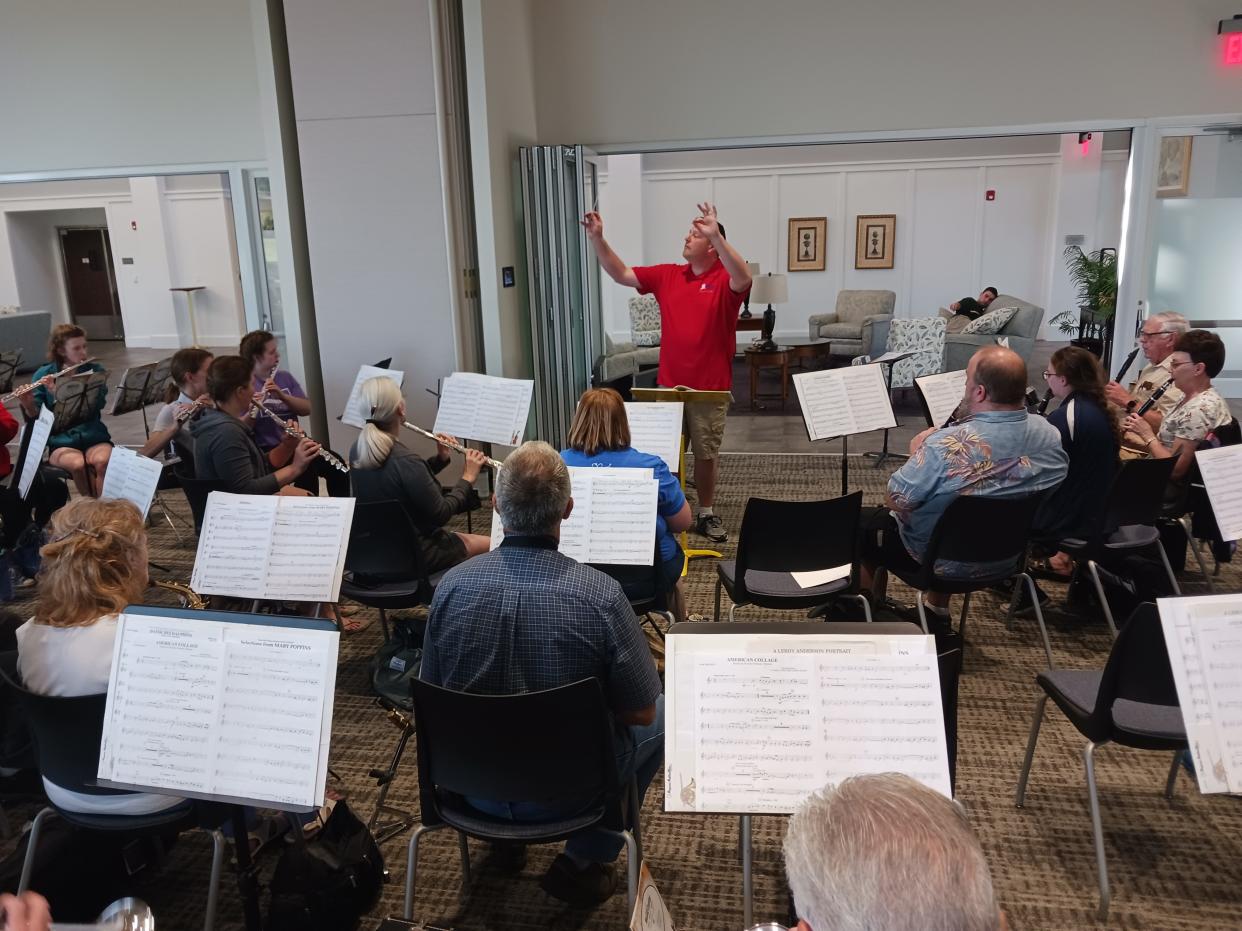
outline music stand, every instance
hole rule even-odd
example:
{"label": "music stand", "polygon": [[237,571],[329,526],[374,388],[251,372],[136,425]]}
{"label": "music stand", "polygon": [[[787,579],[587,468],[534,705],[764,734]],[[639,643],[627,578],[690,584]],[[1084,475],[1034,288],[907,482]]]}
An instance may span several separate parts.
{"label": "music stand", "polygon": [[383,369],[390,369],[392,361],[392,357],[388,357],[378,362],[373,364],[373,367]]}
{"label": "music stand", "polygon": [[154,370],[148,383],[144,396],[144,406],[163,402],[163,393],[171,377],[172,355],[154,363]]}
{"label": "music stand", "polygon": [[[680,387],[676,388],[646,387],[641,388],[636,386],[630,391],[634,401],[645,402],[682,402],[686,403],[705,402],[733,402],[732,391],[710,390],[699,390]],[[723,558],[723,554],[717,550],[692,548],[688,547],[688,529],[681,533],[681,545],[687,560],[706,557]],[[686,486],[685,443],[684,422],[679,451],[679,478],[684,496]]]}
{"label": "music stand", "polygon": [[103,396],[107,389],[107,371],[91,371],[57,379],[53,411],[54,419],[51,431],[53,435],[62,433],[90,419],[102,408]]}
{"label": "music stand", "polygon": [[[893,366],[898,362],[913,356],[917,353],[915,351],[886,353],[882,356],[872,361],[882,365],[887,389],[891,400],[893,391],[891,383]],[[883,443],[881,451],[864,453],[863,458],[875,458],[874,468],[878,468],[889,458],[904,460],[909,459],[907,455],[889,451],[889,429],[886,428],[883,433]]]}
{"label": "music stand", "polygon": [[0,393],[8,394],[12,389],[17,369],[22,360],[23,354],[22,349],[0,351]]}
{"label": "music stand", "polygon": [[150,430],[146,425],[145,405],[148,386],[158,363],[152,362],[128,368],[124,371],[120,381],[116,387],[112,402],[108,412],[110,416],[118,416],[139,410],[143,411],[144,426],[149,437]]}

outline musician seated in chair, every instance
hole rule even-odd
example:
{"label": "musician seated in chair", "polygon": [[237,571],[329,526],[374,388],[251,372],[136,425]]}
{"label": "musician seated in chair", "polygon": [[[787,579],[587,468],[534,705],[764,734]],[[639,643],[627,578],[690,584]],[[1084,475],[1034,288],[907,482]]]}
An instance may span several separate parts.
{"label": "musician seated in chair", "polygon": [[[43,527],[55,511],[69,499],[68,489],[62,481],[36,474],[26,497],[22,498],[16,477],[7,485],[0,485],[0,572],[6,571],[8,561],[4,558],[6,554],[12,556],[13,567],[25,576],[33,576],[38,563],[38,537],[32,524]],[[0,482],[8,477],[13,470],[7,443],[17,437],[20,429],[18,423],[5,407],[0,406]],[[0,583],[0,592],[6,588]]]}
{"label": "musician seated in chair", "polygon": [[[1139,345],[1149,364],[1143,368],[1128,391],[1115,380],[1107,383],[1105,390],[1110,403],[1119,408],[1123,417],[1139,408],[1163,386],[1168,385],[1155,403],[1143,416],[1154,432],[1159,430],[1163,419],[1183,397],[1176,383],[1169,384],[1171,377],[1170,358],[1177,340],[1189,330],[1188,322],[1182,314],[1172,311],[1164,311],[1153,315],[1144,322],[1138,336]],[[1148,454],[1143,438],[1135,432],[1127,429],[1123,436],[1121,459],[1147,458]]]}
{"label": "musician seated in chair", "polygon": [[225,491],[244,494],[275,494],[310,495],[308,491],[291,485],[318,456],[320,446],[311,439],[287,436],[265,456],[253,439],[254,424],[250,413],[253,403],[250,379],[251,367],[239,356],[223,356],[215,359],[208,369],[207,390],[215,406],[205,410],[190,427],[194,442],[194,470],[197,479],[223,481]]}
{"label": "musician seated in chair", "polygon": [[[883,600],[887,566],[918,570],[938,519],[958,495],[1013,497],[1027,495],[1059,484],[1067,473],[1068,461],[1057,430],[1042,417],[1028,414],[1025,407],[1026,367],[1021,357],[1010,349],[994,345],[980,348],[969,360],[963,401],[958,409],[963,419],[944,428],[930,427],[911,440],[909,460],[891,476],[884,507],[864,511],[861,521],[862,583],[877,601]],[[947,623],[949,594],[928,591],[929,620]],[[946,574],[969,573],[968,567],[944,566]]]}
{"label": "musician seated in chair", "polygon": [[186,423],[178,418],[184,418],[194,413],[193,407],[196,403],[200,409],[210,403],[210,396],[207,392],[207,374],[214,357],[207,349],[193,347],[179,350],[172,357],[170,374],[171,382],[166,391],[164,404],[156,416],[152,430],[146,443],[140,450],[141,455],[154,458],[160,452],[178,454],[175,445]]}
{"label": "musician seated in chair", "polygon": [[1163,459],[1178,456],[1165,497],[1166,508],[1174,512],[1178,510],[1185,493],[1184,478],[1190,467],[1196,447],[1213,431],[1229,423],[1232,418],[1228,405],[1212,386],[1211,380],[1223,369],[1226,353],[1221,339],[1212,332],[1200,329],[1187,331],[1178,338],[1168,359],[1170,374],[1180,394],[1180,401],[1164,415],[1157,431],[1153,429],[1149,421],[1135,412],[1126,417],[1125,430],[1138,436],[1152,458]]}
{"label": "musician seated in chair", "polygon": [[[364,401],[371,414],[350,452],[351,480],[354,496],[361,502],[395,500],[400,502],[419,533],[428,572],[433,573],[449,568],[468,558],[488,551],[490,539],[482,535],[447,531],[442,528],[453,516],[469,509],[476,498],[473,487],[486,460],[482,451],[472,449],[467,452],[461,478],[449,489],[444,489],[434,477],[449,464],[451,448],[439,444],[436,456],[428,461],[403,444],[399,434],[406,415],[405,403],[398,385],[389,378],[375,377],[363,383],[361,390]],[[456,438],[445,436],[446,441],[457,444]]]}
{"label": "musician seated in chair", "polygon": [[[100,413],[106,403],[106,387],[100,394],[93,410],[80,422],[60,433],[53,434],[48,438],[49,463],[69,472],[80,494],[98,497],[102,490],[104,476],[113,445],[107,428],[101,420]],[[79,364],[72,374],[106,371],[99,363],[85,362],[89,355],[85,331],[73,324],[58,324],[52,331],[48,348],[48,362],[33,373],[31,382],[41,382],[40,386],[20,399],[23,409],[29,418],[37,416],[39,407],[55,408],[55,379],[51,376],[67,367]]]}
{"label": "musician seated in chair", "polygon": [[[679,482],[660,457],[633,449],[627,413],[621,396],[613,389],[589,389],[581,396],[567,439],[568,447],[560,453],[567,465],[577,467],[650,468],[659,485],[656,525],[656,541],[659,558],[655,571],[655,593],[670,593],[670,609],[678,621],[686,618],[682,579],[685,557],[675,535],[690,528],[693,517]],[[616,567],[640,571],[608,572],[619,580],[628,597],[638,599],[651,595],[651,571],[644,567]]]}

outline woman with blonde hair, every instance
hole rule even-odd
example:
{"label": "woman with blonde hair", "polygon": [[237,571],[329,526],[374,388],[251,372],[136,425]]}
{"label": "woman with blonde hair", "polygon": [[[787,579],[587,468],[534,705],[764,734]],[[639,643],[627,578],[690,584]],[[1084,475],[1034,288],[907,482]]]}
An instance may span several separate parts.
{"label": "woman with blonde hair", "polygon": [[[656,593],[670,593],[672,612],[679,621],[685,619],[684,590],[681,580],[685,557],[674,535],[688,528],[692,521],[691,510],[678,481],[660,457],[633,449],[627,413],[621,396],[611,388],[589,389],[580,398],[567,439],[568,446],[560,455],[569,467],[650,468],[659,485],[656,525],[657,562],[656,571]],[[616,567],[608,569],[631,598],[645,597],[651,593],[650,577],[639,578],[634,567]]]}
{"label": "woman with blonde hair", "polygon": [[[462,476],[448,491],[434,477],[449,464],[451,449],[439,444],[436,458],[427,460],[405,446],[398,435],[407,410],[400,389],[391,379],[377,376],[364,382],[361,388],[364,406],[370,413],[359,438],[350,450],[351,480],[355,498],[361,502],[395,500],[400,502],[420,536],[428,572],[440,571],[488,550],[490,538],[480,535],[444,531],[443,526],[454,515],[468,510],[473,496],[472,492],[486,457],[479,450],[468,450]],[[442,437],[445,441],[458,442],[453,437]]]}
{"label": "woman with blonde hair", "polygon": [[[37,694],[64,697],[95,695],[107,692],[119,615],[127,605],[140,602],[147,586],[147,541],[141,512],[128,500],[77,498],[56,512],[49,525],[49,539],[41,551],[42,563],[38,578],[39,595],[34,616],[17,630],[18,669],[27,689]],[[98,814],[149,814],[182,805],[186,800],[172,796],[143,793],[90,794],[59,786],[44,777],[45,790],[53,804],[68,811]]]}

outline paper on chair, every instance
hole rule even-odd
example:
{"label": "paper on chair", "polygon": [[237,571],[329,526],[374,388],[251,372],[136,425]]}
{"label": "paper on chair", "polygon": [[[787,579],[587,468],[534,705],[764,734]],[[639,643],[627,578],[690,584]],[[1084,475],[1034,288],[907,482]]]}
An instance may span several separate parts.
{"label": "paper on chair", "polygon": [[791,573],[796,583],[802,588],[811,588],[848,578],[852,570],[852,564],[845,565],[819,570]]}
{"label": "paper on chair", "polygon": [[896,423],[887,387],[880,366],[874,363],[837,369],[827,369],[795,374],[793,379],[809,438],[813,441],[895,427]]}
{"label": "paper on chair", "polygon": [[124,499],[136,504],[145,520],[163,470],[163,465],[159,461],[140,455],[135,450],[114,445],[107,465],[100,497],[106,499]]}
{"label": "paper on chair", "polygon": [[444,379],[433,432],[449,434],[460,438],[511,446],[519,445],[526,428],[533,389],[533,381],[495,377],[475,373],[457,372]]}
{"label": "paper on chair", "polygon": [[625,402],[631,437],[631,446],[636,450],[657,456],[663,460],[672,474],[679,473],[684,402]]}
{"label": "paper on chair", "polygon": [[930,426],[940,428],[952,415],[963,400],[966,382],[966,370],[954,370],[915,378],[914,382],[925,400],[930,416]]}
{"label": "paper on chair", "polygon": [[1200,470],[1215,519],[1224,541],[1235,541],[1242,537],[1242,444],[1197,451],[1194,455]]}
{"label": "paper on chair", "polygon": [[31,435],[18,486],[20,496],[25,499],[38,472],[51,432],[54,416],[52,409],[44,406],[31,427]]}
{"label": "paper on chair", "polygon": [[273,495],[240,495],[214,491],[209,495],[190,587],[203,594],[219,594],[251,599],[332,602],[338,600],[354,507],[354,498],[289,497]]}
{"label": "paper on chair", "polygon": [[808,795],[854,774],[899,771],[949,796],[948,757],[934,638],[923,636],[704,634],[669,635],[666,644],[665,810],[751,814],[792,813]]}
{"label": "paper on chair", "polygon": [[104,783],[133,788],[148,788],[191,797],[265,803],[279,807],[306,809],[322,804],[326,780],[339,636],[335,631],[220,621],[198,615],[192,618],[126,612],[118,619],[97,775]]}
{"label": "paper on chair", "polygon": [[362,384],[373,377],[387,377],[401,387],[404,376],[403,372],[369,365],[362,365],[359,370],[340,419],[342,423],[361,429],[370,415],[370,411],[361,395]]}

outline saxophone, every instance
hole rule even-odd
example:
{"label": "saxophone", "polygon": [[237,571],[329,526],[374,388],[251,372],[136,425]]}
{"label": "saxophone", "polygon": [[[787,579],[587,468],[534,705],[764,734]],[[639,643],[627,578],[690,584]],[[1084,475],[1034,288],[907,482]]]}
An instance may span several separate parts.
{"label": "saxophone", "polygon": [[182,607],[197,610],[208,608],[208,599],[197,593],[187,584],[172,581],[160,580],[151,580],[150,585],[173,592],[178,595]]}

